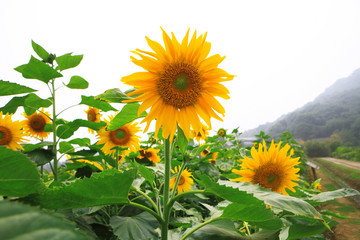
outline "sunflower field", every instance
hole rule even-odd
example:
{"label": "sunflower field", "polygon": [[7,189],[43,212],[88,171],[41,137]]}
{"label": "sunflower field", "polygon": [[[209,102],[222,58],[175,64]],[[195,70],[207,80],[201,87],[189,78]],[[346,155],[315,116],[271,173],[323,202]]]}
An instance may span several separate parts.
{"label": "sunflower field", "polygon": [[[233,80],[235,76],[218,67],[225,58],[218,54],[209,56],[211,45],[206,39],[206,33],[198,36],[189,32],[179,42],[172,32],[170,36],[162,29],[164,44],[159,43],[145,37],[151,51],[136,49],[131,57],[132,62],[143,70],[123,77],[121,81],[130,87],[125,91],[112,88],[96,96],[81,95],[81,102],[73,106],[84,105],[84,114],[75,119],[67,120],[62,118],[62,112],[72,111],[71,106],[60,111],[56,108],[59,88],[88,89],[89,83],[77,74],[65,82],[61,79],[66,70],[78,66],[84,56],[68,54],[60,56],[50,53],[32,40],[32,46],[37,57],[32,56],[29,62],[14,69],[26,79],[38,80],[48,87],[48,98],[40,98],[32,87],[0,79],[0,96],[20,95],[12,98],[0,108],[0,239],[125,239],[174,239],[328,239],[321,233],[328,231],[338,223],[332,217],[340,217],[337,213],[321,210],[321,204],[337,198],[358,195],[358,191],[347,188],[326,192],[321,191],[320,179],[309,184],[306,178],[306,155],[290,133],[285,133],[277,140],[261,132],[251,146],[244,146],[237,129],[212,129],[211,118],[222,120],[226,111],[216,98],[230,99],[228,90],[221,82]],[[88,128],[88,137],[77,133],[78,128]],[[140,132],[148,133],[146,139],[139,137]],[[155,131],[149,132],[151,123],[155,124]],[[22,115],[22,120],[15,120],[16,113]]]}

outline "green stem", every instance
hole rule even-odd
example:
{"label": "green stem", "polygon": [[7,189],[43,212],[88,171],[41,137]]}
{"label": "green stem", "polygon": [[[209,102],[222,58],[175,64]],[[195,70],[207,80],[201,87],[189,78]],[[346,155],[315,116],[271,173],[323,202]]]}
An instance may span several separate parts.
{"label": "green stem", "polygon": [[175,201],[176,201],[180,198],[184,196],[192,194],[205,193],[205,190],[194,190],[192,191],[183,192],[183,193],[177,195],[171,199],[168,203],[168,207],[171,208]]}
{"label": "green stem", "polygon": [[164,144],[165,150],[165,175],[164,184],[163,205],[163,222],[161,230],[162,234],[161,233],[162,240],[167,240],[168,238],[168,228],[170,212],[171,208],[168,207],[170,188],[170,181],[171,161],[171,146],[169,138],[167,139],[166,139]]}
{"label": "green stem", "polygon": [[79,104],[75,104],[77,105],[73,105],[66,108],[59,112],[56,116],[57,117],[62,113],[67,110],[73,107],[79,106]]}
{"label": "green stem", "polygon": [[54,179],[56,181],[58,181],[58,166],[57,151],[57,147],[56,130],[57,132],[56,125],[56,116],[55,97],[55,83],[54,78],[51,82],[52,88],[52,92],[51,90],[52,95],[53,105],[53,117],[52,121],[53,143],[54,163],[53,169]]}
{"label": "green stem", "polygon": [[218,220],[219,220],[223,219],[219,217],[218,218],[214,218],[204,222],[200,224],[195,227],[181,238],[180,240],[184,240],[185,239],[194,232],[206,225]]}
{"label": "green stem", "polygon": [[149,208],[140,204],[132,202],[128,202],[130,203],[127,203],[127,205],[135,207],[143,210],[146,211],[155,217],[162,226],[163,224],[163,219],[155,212]]}
{"label": "green stem", "polygon": [[159,214],[159,211],[157,206],[153,200],[146,194],[140,190],[139,190],[135,188],[134,189],[135,191],[140,194],[148,200],[151,204],[155,211]]}
{"label": "green stem", "polygon": [[119,157],[119,150],[116,146],[115,155],[115,169],[118,170],[119,169],[119,165],[118,161]]}

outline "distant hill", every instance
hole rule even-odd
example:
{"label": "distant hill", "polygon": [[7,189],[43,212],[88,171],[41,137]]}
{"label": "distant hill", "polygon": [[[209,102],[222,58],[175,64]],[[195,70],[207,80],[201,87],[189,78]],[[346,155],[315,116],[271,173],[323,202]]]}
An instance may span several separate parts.
{"label": "distant hill", "polygon": [[327,138],[335,133],[341,136],[344,142],[350,145],[360,145],[360,68],[352,73],[349,77],[338,79],[333,85],[328,88],[313,101],[298,109],[281,117],[273,122],[264,124],[254,129],[246,131],[242,136],[253,136],[261,130],[275,138],[285,131],[289,131],[296,134],[296,138],[304,140],[322,138]]}

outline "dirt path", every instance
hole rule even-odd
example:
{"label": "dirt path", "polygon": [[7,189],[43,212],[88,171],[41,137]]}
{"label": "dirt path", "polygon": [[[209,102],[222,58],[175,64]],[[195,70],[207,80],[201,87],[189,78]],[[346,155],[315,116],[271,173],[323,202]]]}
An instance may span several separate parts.
{"label": "dirt path", "polygon": [[[357,205],[348,198],[340,198],[321,205],[321,208],[333,211],[341,214],[349,218],[348,219],[332,218],[340,223],[333,228],[334,233],[327,232],[325,236],[332,240],[360,240],[360,210]],[[329,191],[341,188],[341,187],[337,185],[337,182],[333,180],[331,176],[328,176],[321,168],[316,170],[317,176],[322,179],[321,183],[323,186],[323,191]]]}
{"label": "dirt path", "polygon": [[360,162],[356,162],[347,160],[339,159],[327,157],[323,157],[320,159],[322,159],[332,162],[346,166],[354,168],[360,170]]}

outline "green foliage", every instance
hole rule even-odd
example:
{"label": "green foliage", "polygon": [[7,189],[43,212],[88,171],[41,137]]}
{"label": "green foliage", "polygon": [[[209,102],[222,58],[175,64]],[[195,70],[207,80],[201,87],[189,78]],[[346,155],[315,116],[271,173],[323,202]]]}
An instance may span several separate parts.
{"label": "green foliage", "polygon": [[39,190],[44,187],[40,179],[40,175],[34,163],[22,153],[9,149],[3,146],[0,146],[0,195],[7,196],[21,197],[26,196]]}
{"label": "green foliage", "polygon": [[146,116],[147,114],[148,113],[144,112],[139,115],[138,114],[138,110],[140,106],[138,103],[128,103],[130,104],[126,104],[122,109],[110,122],[108,126],[108,130],[111,131],[118,129],[124,125],[133,121],[138,118],[141,118]]}
{"label": "green foliage", "polygon": [[25,104],[24,109],[26,114],[29,115],[33,114],[36,110],[42,107],[48,107],[52,105],[52,100],[50,99],[42,99],[35,94],[33,93],[31,93],[25,98],[24,103]]}
{"label": "green foliage", "polygon": [[329,147],[325,144],[321,142],[314,140],[312,141],[308,141],[305,143],[304,150],[308,157],[325,157],[330,156],[330,151]]}
{"label": "green foliage", "polygon": [[76,229],[75,224],[66,220],[59,215],[53,213],[42,211],[38,208],[7,201],[0,201],[0,235],[2,239],[22,239],[26,240],[35,239],[43,239],[54,240],[58,239],[75,240],[80,240],[91,239],[86,234]]}
{"label": "green foliage", "polygon": [[66,85],[68,88],[75,89],[84,89],[88,88],[88,84],[89,85],[87,81],[81,77],[79,76],[73,76],[72,78],[71,76],[70,82]]}
{"label": "green foliage", "polygon": [[[50,54],[41,46],[36,43],[32,40],[32,47],[35,52],[36,52],[39,57],[43,59],[43,61],[47,62],[50,56]],[[49,63],[51,63],[50,61]]]}
{"label": "green foliage", "polygon": [[83,57],[83,55],[73,55],[75,56],[70,55],[73,53],[69,53],[55,58],[56,61],[58,65],[56,69],[62,71],[66,69],[73,68],[79,65]]}
{"label": "green foliage", "polygon": [[146,212],[143,212],[137,215],[129,217],[123,216],[113,216],[110,220],[110,225],[113,230],[115,235],[120,239],[128,240],[139,239],[151,239],[157,235],[154,230],[160,226],[156,219],[150,214]]}
{"label": "green foliage", "polygon": [[[130,171],[122,173],[114,170],[108,170],[101,173],[94,174],[91,178],[86,178],[77,180],[69,185],[48,189],[40,193],[36,198],[40,206],[50,209],[60,209],[79,208],[110,204],[128,203],[128,191],[134,179],[134,172]],[[57,200],[61,198],[61,202]]]}
{"label": "green foliage", "polygon": [[117,88],[113,88],[115,89],[110,89],[101,94],[97,95],[95,98],[95,99],[99,99],[107,102],[114,103],[121,103],[125,100],[129,100],[133,98],[128,96],[119,89]]}
{"label": "green foliage", "polygon": [[345,159],[353,161],[360,161],[360,147],[350,147],[338,146],[335,151],[331,153],[331,156],[335,158]]}
{"label": "green foliage", "polygon": [[110,111],[116,111],[118,110],[114,108],[108,103],[103,101],[97,100],[92,96],[81,96],[81,100],[80,104],[84,104],[89,106],[97,108],[105,112]]}
{"label": "green foliage", "polygon": [[26,86],[20,85],[19,84],[6,81],[0,80],[0,96],[14,95],[17,94],[28,93],[36,91],[36,90],[33,89]]}

